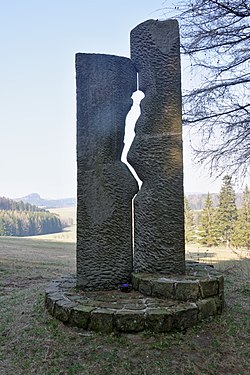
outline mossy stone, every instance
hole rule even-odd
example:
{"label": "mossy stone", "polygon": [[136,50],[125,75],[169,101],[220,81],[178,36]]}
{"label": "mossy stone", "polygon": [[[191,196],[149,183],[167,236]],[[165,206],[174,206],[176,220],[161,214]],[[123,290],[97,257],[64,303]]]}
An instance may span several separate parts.
{"label": "mossy stone", "polygon": [[90,318],[90,313],[95,309],[92,307],[88,306],[84,306],[78,305],[80,306],[75,306],[71,311],[71,313],[69,319],[69,323],[80,328],[87,329],[88,327],[89,322]]}
{"label": "mossy stone", "polygon": [[146,321],[145,326],[146,324],[146,329],[150,330],[152,332],[158,333],[162,333],[171,331],[172,326],[173,322],[173,315],[167,309],[163,309],[157,308],[155,309],[148,309],[146,313]]}
{"label": "mossy stone", "polygon": [[134,273],[132,273],[131,276],[132,285],[134,290],[138,290],[139,286],[139,275]]}
{"label": "mossy stone", "polygon": [[104,309],[96,309],[91,312],[90,317],[90,322],[89,329],[95,331],[95,332],[110,333],[114,330],[113,326],[114,314],[114,310]]}
{"label": "mossy stone", "polygon": [[149,278],[148,280],[146,279],[141,279],[139,282],[139,289],[138,289],[143,295],[150,296],[152,295],[152,282]]}
{"label": "mossy stone", "polygon": [[217,311],[217,304],[216,306],[215,298],[211,297],[212,298],[208,298],[201,300],[197,301],[198,311],[199,309],[198,315],[198,319],[199,321],[207,318],[210,316],[212,316],[216,315]]}
{"label": "mossy stone", "polygon": [[115,317],[115,325],[117,330],[123,332],[138,332],[143,330],[145,325],[145,323],[144,312],[140,311],[119,310],[116,314]]}
{"label": "mossy stone", "polygon": [[183,303],[178,305],[175,307],[170,307],[169,310],[172,311],[173,317],[173,328],[180,330],[186,329],[186,328],[194,326],[197,322],[198,309],[197,304],[189,302],[191,303],[186,302],[188,303]]}
{"label": "mossy stone", "polygon": [[71,310],[74,305],[72,302],[64,300],[59,300],[55,302],[55,303],[53,315],[55,318],[65,323],[66,322],[68,322]]}
{"label": "mossy stone", "polygon": [[213,297],[216,304],[217,310],[217,314],[222,314],[224,307],[225,302],[224,301],[224,295],[223,293],[221,294]]}
{"label": "mossy stone", "polygon": [[152,284],[152,295],[153,297],[164,298],[174,298],[174,283],[170,281],[153,281]]}
{"label": "mossy stone", "polygon": [[200,280],[200,286],[201,294],[202,298],[205,298],[213,296],[218,294],[218,290],[219,284],[217,280],[218,279],[213,278],[213,279]]}
{"label": "mossy stone", "polygon": [[175,297],[177,300],[184,301],[196,301],[199,297],[199,285],[198,281],[178,281],[175,286],[175,293],[176,291]]}

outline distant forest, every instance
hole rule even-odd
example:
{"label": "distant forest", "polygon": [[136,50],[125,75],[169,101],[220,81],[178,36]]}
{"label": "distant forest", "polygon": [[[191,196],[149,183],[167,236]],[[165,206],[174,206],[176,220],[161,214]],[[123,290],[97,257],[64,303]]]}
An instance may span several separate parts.
{"label": "distant forest", "polygon": [[58,216],[36,206],[31,204],[22,202],[23,201],[18,202],[4,197],[0,197],[0,236],[28,236],[46,234],[60,232],[62,231],[62,224]]}
{"label": "distant forest", "polygon": [[[206,202],[207,196],[207,194],[205,193],[188,193],[186,194],[189,204],[190,208],[193,210],[202,210],[204,207]],[[219,193],[211,193],[210,196],[212,200],[213,205],[216,206],[219,204]],[[240,193],[238,194],[236,194],[236,205],[238,208],[241,207],[242,203],[242,194]]]}

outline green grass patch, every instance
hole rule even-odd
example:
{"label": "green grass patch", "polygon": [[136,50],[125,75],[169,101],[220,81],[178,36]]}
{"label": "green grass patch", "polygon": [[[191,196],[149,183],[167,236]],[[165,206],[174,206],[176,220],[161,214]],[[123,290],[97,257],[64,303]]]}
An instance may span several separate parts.
{"label": "green grass patch", "polygon": [[57,375],[96,375],[100,374],[137,375],[194,375],[198,374],[213,375],[218,374],[249,375],[249,331],[250,300],[249,289],[250,260],[238,260],[219,262],[216,266],[224,273],[225,281],[226,309],[222,315],[202,323],[184,332],[157,335],[146,332],[140,334],[118,335],[102,335],[67,326],[52,318],[44,309],[44,290],[50,280],[60,275],[74,272],[75,262],[74,248],[72,244],[50,243],[43,241],[23,239],[19,241],[12,239],[4,239],[0,244],[1,267],[0,272],[0,364],[2,373],[8,375],[16,374]]}

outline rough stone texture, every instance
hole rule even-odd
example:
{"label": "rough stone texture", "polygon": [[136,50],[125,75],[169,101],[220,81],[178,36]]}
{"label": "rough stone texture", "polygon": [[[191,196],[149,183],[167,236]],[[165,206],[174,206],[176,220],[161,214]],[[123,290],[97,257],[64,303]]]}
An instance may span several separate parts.
{"label": "rough stone texture", "polygon": [[206,279],[208,280],[203,280],[200,282],[200,286],[201,294],[202,298],[205,298],[210,296],[217,295],[218,293],[219,284],[217,279]]}
{"label": "rough stone texture", "polygon": [[71,308],[75,307],[73,306],[75,305],[71,302],[64,299],[60,300],[57,300],[55,303],[54,310],[53,314],[56,319],[60,320],[65,323],[69,321],[69,317],[71,312]]}
{"label": "rough stone texture", "polygon": [[131,31],[131,58],[139,74],[139,89],[144,92],[145,96],[141,103],[141,114],[136,124],[135,131],[135,137],[128,155],[128,160],[143,182],[141,189],[135,199],[135,230],[134,269],[140,272],[183,274],[185,270],[184,218],[182,140],[181,105],[181,87],[179,39],[178,24],[176,20],[158,21],[148,20]]}
{"label": "rough stone texture", "polygon": [[107,333],[111,333],[113,330],[113,320],[114,312],[113,310],[103,309],[97,309],[92,312],[91,315],[90,330],[97,332]]}
{"label": "rough stone texture", "polygon": [[131,311],[121,310],[116,313],[116,327],[117,331],[126,332],[139,332],[143,330],[144,330],[145,319],[143,311]]}
{"label": "rough stone texture", "polygon": [[182,301],[195,301],[213,296],[220,299],[219,304],[221,309],[223,308],[220,301],[224,301],[224,278],[211,266],[187,262],[185,275],[163,275],[159,273],[131,273],[132,285],[134,289],[145,295],[164,299],[168,299],[166,298]]}
{"label": "rough stone texture", "polygon": [[174,312],[173,317],[174,319],[173,324],[173,328],[178,330],[182,330],[190,327],[195,325],[197,323],[198,315],[198,309],[196,303],[187,302],[181,304],[176,307],[178,308],[170,308],[175,311]]}
{"label": "rough stone texture", "polygon": [[147,296],[151,296],[152,294],[152,281],[150,280],[145,279],[141,279],[139,283],[139,289],[142,294]]}
{"label": "rough stone texture", "polygon": [[138,189],[137,183],[126,165],[120,161],[122,151],[126,116],[132,104],[131,94],[136,90],[137,79],[135,70],[131,61],[127,58],[108,55],[78,53],[76,57],[77,113],[77,169],[78,173],[77,244],[77,283],[80,288],[102,290],[116,288],[119,283],[128,283],[132,269],[132,226],[131,201]]}
{"label": "rough stone texture", "polygon": [[217,306],[216,302],[214,298],[209,298],[201,300],[200,299],[197,303],[198,309],[199,310],[198,317],[199,320],[202,320],[214,315],[216,315],[217,311]]}
{"label": "rough stone texture", "polygon": [[176,299],[183,301],[188,301],[186,300],[194,301],[198,300],[200,291],[199,290],[199,282],[197,281],[192,281],[186,280],[188,281],[181,281],[175,284],[177,285],[175,286],[176,292]]}
{"label": "rough stone texture", "polygon": [[224,294],[220,294],[222,295],[216,296],[213,297],[216,304],[217,310],[217,314],[222,314],[224,307],[225,307]]}
{"label": "rough stone texture", "polygon": [[153,297],[164,298],[173,298],[174,296],[174,285],[173,281],[165,281],[159,280],[161,281],[155,282],[153,283],[152,288],[152,295]]}
{"label": "rough stone texture", "polygon": [[92,307],[88,306],[84,306],[78,305],[80,306],[74,306],[72,309],[69,319],[69,323],[74,326],[76,326],[80,328],[87,329],[89,324],[90,318],[90,313],[95,309]]}
{"label": "rough stone texture", "polygon": [[[128,293],[123,293],[119,289],[110,291],[89,291],[76,288],[76,277],[72,276],[64,277],[51,284],[47,289],[45,295],[45,306],[51,315],[67,324],[76,326],[83,329],[106,333],[115,332],[139,332],[143,330],[147,330],[158,333],[185,329],[194,325],[199,321],[217,314],[221,314],[224,306],[223,287],[223,278],[213,269],[200,266],[191,268],[188,264],[186,275],[177,275],[170,277],[157,274],[132,274],[132,278],[140,291],[140,285],[144,288],[147,282],[151,285],[152,296],[146,296],[139,291],[132,290]],[[220,281],[221,288],[217,290],[217,294],[211,297],[202,298],[201,293],[195,302],[186,300],[193,297],[193,286],[194,280],[200,286],[201,282],[208,279]],[[177,300],[175,292],[178,286],[185,284],[185,288],[181,289],[184,301]],[[157,297],[152,295],[157,291]]]}
{"label": "rough stone texture", "polygon": [[148,309],[148,310],[146,314],[146,328],[150,331],[157,333],[162,333],[171,331],[173,324],[173,315],[165,309],[159,309],[161,308],[157,309]]}

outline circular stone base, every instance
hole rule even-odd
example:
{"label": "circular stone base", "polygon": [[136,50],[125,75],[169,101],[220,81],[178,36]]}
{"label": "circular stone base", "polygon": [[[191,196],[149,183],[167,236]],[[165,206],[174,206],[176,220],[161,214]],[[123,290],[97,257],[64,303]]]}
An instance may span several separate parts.
{"label": "circular stone base", "polygon": [[45,300],[45,306],[51,315],[65,323],[85,329],[106,333],[117,332],[139,332],[145,330],[159,333],[185,329],[204,319],[222,312],[224,303],[223,290],[223,277],[217,274],[213,268],[195,263],[187,263],[187,270],[186,275],[177,276],[133,273],[132,278],[133,290],[127,294],[119,290],[109,291],[84,291],[76,288],[76,277],[72,275],[66,276],[52,282],[46,291]]}

